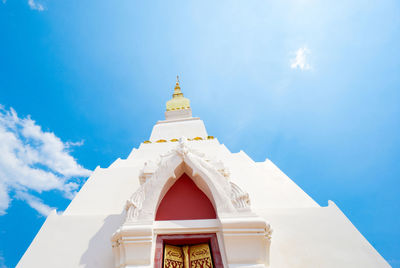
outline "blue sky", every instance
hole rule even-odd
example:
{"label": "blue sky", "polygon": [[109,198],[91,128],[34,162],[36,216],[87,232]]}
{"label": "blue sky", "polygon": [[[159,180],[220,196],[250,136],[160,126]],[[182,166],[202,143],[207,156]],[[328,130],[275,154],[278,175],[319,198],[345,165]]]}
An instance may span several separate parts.
{"label": "blue sky", "polygon": [[191,99],[193,113],[205,121],[209,134],[215,136],[234,152],[243,150],[256,160],[261,161],[268,157],[323,207],[332,199],[360,231],[394,268],[400,266],[400,130],[400,2],[394,0],[368,1],[316,1],[310,0],[258,1],[137,1],[131,0],[97,1],[0,0],[0,138],[0,151],[14,154],[16,166],[10,165],[3,156],[0,161],[0,267],[14,267],[44,222],[46,213],[53,207],[62,212],[69,203],[69,199],[96,166],[108,167],[117,157],[127,157],[131,149],[149,137],[153,124],[163,117],[165,101],[170,98],[177,73],[181,76],[182,91]]}

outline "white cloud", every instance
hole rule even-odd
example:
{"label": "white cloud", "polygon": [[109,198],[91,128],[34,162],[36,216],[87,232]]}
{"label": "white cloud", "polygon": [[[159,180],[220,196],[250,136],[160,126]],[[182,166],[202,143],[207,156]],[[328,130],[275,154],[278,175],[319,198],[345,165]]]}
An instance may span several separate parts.
{"label": "white cloud", "polygon": [[72,198],[79,185],[76,179],[89,176],[91,171],[81,167],[70,154],[69,150],[71,146],[76,145],[76,143],[63,143],[54,133],[42,131],[41,127],[29,117],[20,119],[13,109],[7,110],[0,106],[0,215],[5,214],[8,207],[12,199],[9,192],[16,192],[15,197],[25,201],[32,207],[42,214],[46,214],[51,208],[43,204],[39,198],[27,193],[31,192],[41,193],[42,191],[57,190],[61,191],[66,198]]}
{"label": "white cloud", "polygon": [[290,67],[293,69],[308,70],[312,69],[311,68],[311,66],[308,62],[308,55],[310,55],[311,51],[306,47],[305,46],[300,48],[295,52],[295,56],[291,61]]}
{"label": "white cloud", "polygon": [[36,0],[28,0],[28,4],[32,10],[44,11],[44,6],[41,4],[34,1]]}
{"label": "white cloud", "polygon": [[25,201],[34,209],[39,213],[44,216],[46,216],[50,214],[52,210],[56,209],[48,206],[49,205],[44,204],[42,200],[35,196],[29,194],[25,192],[17,192],[15,196],[17,199]]}
{"label": "white cloud", "polygon": [[65,144],[67,148],[75,146],[81,146],[85,143],[84,142],[82,139],[81,141],[75,142],[66,142]]}

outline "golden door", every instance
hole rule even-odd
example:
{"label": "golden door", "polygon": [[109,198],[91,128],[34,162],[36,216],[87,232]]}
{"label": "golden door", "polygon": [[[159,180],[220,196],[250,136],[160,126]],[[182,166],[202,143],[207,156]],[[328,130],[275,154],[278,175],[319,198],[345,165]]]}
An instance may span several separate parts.
{"label": "golden door", "polygon": [[183,262],[183,257],[182,248],[179,246],[165,245],[164,254],[164,263],[163,267],[166,268],[183,268],[184,260]]}
{"label": "golden door", "polygon": [[204,243],[202,244],[181,246],[165,245],[164,252],[164,261],[163,268],[199,268],[213,268],[211,252],[208,244]]}

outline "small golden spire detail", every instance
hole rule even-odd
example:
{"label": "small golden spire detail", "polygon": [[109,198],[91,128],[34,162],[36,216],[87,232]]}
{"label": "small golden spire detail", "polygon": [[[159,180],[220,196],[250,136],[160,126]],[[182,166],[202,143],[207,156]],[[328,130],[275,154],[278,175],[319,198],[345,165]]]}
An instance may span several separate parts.
{"label": "small golden spire detail", "polygon": [[179,75],[177,75],[176,80],[176,84],[174,89],[173,98],[177,97],[178,96],[183,96],[183,92],[182,94],[179,82]]}
{"label": "small golden spire detail", "polygon": [[186,98],[184,97],[180,87],[179,75],[177,75],[176,80],[176,84],[174,88],[174,92],[172,96],[172,99],[168,101],[166,105],[167,111],[175,110],[188,109],[190,108],[190,101]]}

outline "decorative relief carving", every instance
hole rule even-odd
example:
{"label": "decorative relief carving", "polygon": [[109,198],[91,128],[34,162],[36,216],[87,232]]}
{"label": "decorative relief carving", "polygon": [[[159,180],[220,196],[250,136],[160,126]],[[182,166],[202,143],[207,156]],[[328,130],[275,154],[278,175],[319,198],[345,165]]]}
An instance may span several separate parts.
{"label": "decorative relief carving", "polygon": [[141,171],[139,176],[139,180],[141,185],[152,176],[157,168],[157,166],[153,161],[149,160],[150,161],[145,162],[144,166]]}
{"label": "decorative relief carving", "polygon": [[183,137],[179,139],[179,142],[177,148],[174,149],[170,152],[165,155],[162,157],[169,156],[172,154],[176,153],[182,157],[183,158],[189,154],[190,153],[191,153],[199,157],[204,157],[204,154],[188,146],[188,142],[187,138]]}
{"label": "decorative relief carving", "polygon": [[245,192],[234,183],[232,182],[230,182],[232,188],[231,193],[231,199],[233,203],[236,208],[241,209],[250,207],[250,201],[248,193]]}
{"label": "decorative relief carving", "polygon": [[219,169],[218,168],[218,172],[227,179],[230,179],[230,173],[229,169],[228,169],[224,167],[225,168]]}
{"label": "decorative relief carving", "polygon": [[[159,192],[168,178],[175,177],[174,172],[175,168],[179,165],[178,160],[180,158],[180,163],[185,162],[193,171],[193,175],[199,174],[204,180],[210,189],[217,204],[217,214],[218,212],[218,203],[220,208],[225,213],[231,211],[240,212],[244,210],[250,210],[250,199],[248,193],[244,192],[238,185],[230,181],[230,174],[229,169],[225,167],[222,161],[218,161],[207,159],[204,154],[188,146],[187,139],[183,137],[179,141],[178,146],[169,152],[160,156],[156,163],[152,161],[147,161],[140,173],[139,178],[141,186],[132,196],[127,202],[126,207],[127,214],[126,221],[133,221],[137,219],[142,212],[142,208],[147,192],[151,198],[151,202],[157,202],[159,196],[155,196],[157,191],[153,191],[157,188]],[[149,210],[145,213],[150,214],[155,212]],[[153,203],[153,208],[157,205]]]}
{"label": "decorative relief carving", "polygon": [[271,237],[272,237],[273,230],[270,226],[270,225],[267,226],[269,227],[265,229],[265,235],[268,240],[271,241]]}
{"label": "decorative relief carving", "polygon": [[125,206],[125,210],[127,211],[126,221],[132,221],[137,218],[139,214],[142,207],[142,203],[143,203],[145,197],[144,188],[142,185],[132,196],[129,200],[128,199]]}

